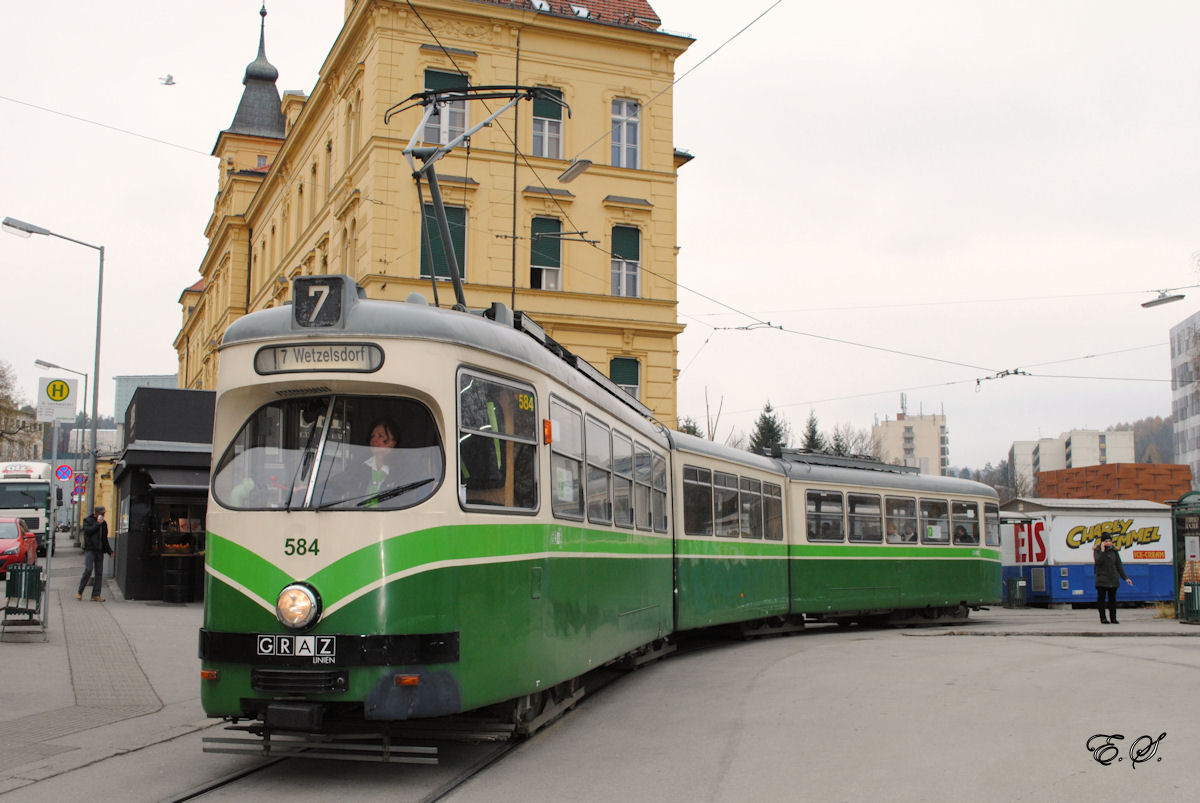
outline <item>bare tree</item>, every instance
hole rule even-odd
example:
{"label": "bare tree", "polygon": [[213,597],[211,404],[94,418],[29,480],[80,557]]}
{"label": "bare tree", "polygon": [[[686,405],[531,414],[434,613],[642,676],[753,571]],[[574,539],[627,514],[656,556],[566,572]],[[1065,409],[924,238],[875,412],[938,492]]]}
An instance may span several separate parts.
{"label": "bare tree", "polygon": [[[829,441],[834,447],[835,453],[848,455],[865,456],[881,460],[881,445],[878,439],[873,436],[871,430],[855,428],[849,421],[835,426]],[[837,448],[843,448],[845,452],[837,452]]]}
{"label": "bare tree", "polygon": [[0,441],[14,440],[27,431],[33,428],[25,418],[18,415],[23,405],[23,400],[17,390],[15,375],[10,364],[5,361],[0,361]]}

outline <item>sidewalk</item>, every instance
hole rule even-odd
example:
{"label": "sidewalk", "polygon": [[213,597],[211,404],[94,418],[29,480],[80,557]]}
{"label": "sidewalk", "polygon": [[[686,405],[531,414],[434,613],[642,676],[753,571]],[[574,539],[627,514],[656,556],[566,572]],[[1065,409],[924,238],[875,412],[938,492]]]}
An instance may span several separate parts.
{"label": "sidewalk", "polygon": [[204,716],[199,700],[199,662],[197,656],[197,634],[202,618],[202,603],[172,604],[149,601],[124,601],[114,580],[105,580],[105,604],[90,601],[90,584],[81,602],[74,597],[84,562],[81,550],[61,541],[51,563],[46,641],[32,635],[12,636],[0,646],[0,794],[214,724]]}

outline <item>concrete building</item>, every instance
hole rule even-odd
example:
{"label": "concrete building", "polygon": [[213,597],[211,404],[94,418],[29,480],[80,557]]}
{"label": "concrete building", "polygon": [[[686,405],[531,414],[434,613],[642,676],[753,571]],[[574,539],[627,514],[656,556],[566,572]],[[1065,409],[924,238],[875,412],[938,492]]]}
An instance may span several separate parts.
{"label": "concrete building", "polygon": [[1177,463],[1187,465],[1191,468],[1193,490],[1200,490],[1200,384],[1196,381],[1200,373],[1200,312],[1196,312],[1170,329],[1172,393],[1172,409],[1174,436],[1174,458]]}
{"label": "concrete building", "polygon": [[1013,496],[1033,496],[1035,487],[1034,482],[1033,457],[1038,441],[1016,441],[1011,445],[1008,457],[1009,479],[1009,485],[1013,490]]}
{"label": "concrete building", "polygon": [[[265,19],[257,58],[246,68],[242,98],[230,127],[219,133],[212,153],[219,158],[215,204],[205,231],[209,244],[197,282],[181,293],[182,323],[176,342],[181,388],[213,389],[221,335],[238,316],[289,301],[291,279],[298,275],[340,273],[352,276],[371,298],[402,300],[414,292],[452,299],[436,224],[425,239],[422,222],[432,220],[429,187],[417,185],[403,151],[421,122],[422,106],[398,110],[416,92],[470,85],[542,86],[571,110],[543,96],[521,103],[436,163],[454,252],[461,265],[467,306],[480,309],[498,301],[527,313],[555,339],[627,388],[668,425],[676,425],[676,337],[683,329],[676,316],[676,170],[692,158],[672,145],[674,63],[693,40],[660,30],[660,20],[645,0],[615,0],[570,4],[561,0],[345,0],[345,19],[310,95],[276,89],[277,71],[266,58]],[[420,129],[426,142],[445,143],[506,102],[471,103],[455,100]],[[568,185],[557,178],[576,156],[594,163]]]}
{"label": "concrete building", "polygon": [[1136,462],[1134,436],[1131,430],[1101,432],[1096,430],[1072,430],[1054,438],[1042,438],[1036,441],[1014,441],[1009,450],[1009,470],[1012,487],[1024,489],[1024,495],[1049,495],[1038,489],[1036,479],[1042,473],[1089,466]]}
{"label": "concrete building", "polygon": [[949,465],[948,434],[945,415],[936,414],[923,414],[913,415],[901,411],[894,420],[876,421],[872,429],[872,436],[880,445],[881,458],[886,462],[919,468],[920,473],[944,475]]}

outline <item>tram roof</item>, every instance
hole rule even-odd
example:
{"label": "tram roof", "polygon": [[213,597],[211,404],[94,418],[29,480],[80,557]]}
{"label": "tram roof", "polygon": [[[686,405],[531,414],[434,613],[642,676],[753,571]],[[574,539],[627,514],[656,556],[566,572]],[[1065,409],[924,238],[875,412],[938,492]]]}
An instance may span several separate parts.
{"label": "tram roof", "polygon": [[781,458],[769,457],[712,442],[702,438],[671,430],[669,434],[675,449],[760,469],[787,476],[790,480],[845,485],[854,485],[938,494],[983,496],[999,499],[995,489],[982,483],[956,478],[933,475],[924,475],[875,461],[838,458],[833,456],[804,454],[794,450],[784,450]]}

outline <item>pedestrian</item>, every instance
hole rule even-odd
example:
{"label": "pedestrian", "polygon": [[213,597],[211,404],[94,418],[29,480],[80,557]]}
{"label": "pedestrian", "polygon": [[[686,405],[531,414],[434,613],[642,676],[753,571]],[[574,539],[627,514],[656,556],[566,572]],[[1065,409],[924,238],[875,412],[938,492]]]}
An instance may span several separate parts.
{"label": "pedestrian", "polygon": [[[1100,622],[1118,624],[1116,609],[1116,593],[1121,578],[1129,585],[1134,585],[1124,569],[1118,550],[1112,542],[1112,535],[1105,532],[1094,546],[1095,585],[1097,590],[1097,605]],[[1109,617],[1105,616],[1106,598]]]}
{"label": "pedestrian", "polygon": [[104,602],[101,592],[104,556],[113,554],[108,538],[108,526],[105,520],[105,507],[97,506],[90,515],[85,518],[82,526],[83,534],[82,548],[85,555],[85,566],[77,589],[76,598],[82,601],[84,590],[90,578],[94,575],[91,601]]}

